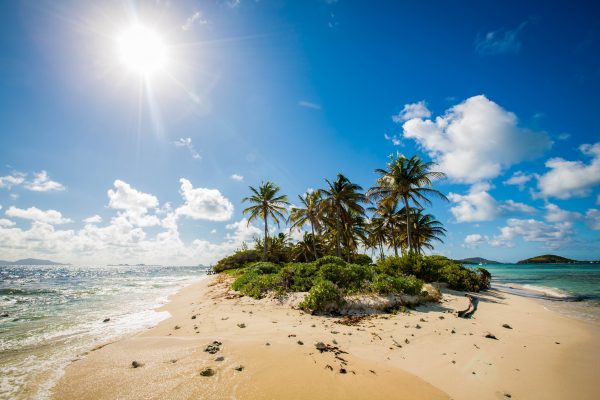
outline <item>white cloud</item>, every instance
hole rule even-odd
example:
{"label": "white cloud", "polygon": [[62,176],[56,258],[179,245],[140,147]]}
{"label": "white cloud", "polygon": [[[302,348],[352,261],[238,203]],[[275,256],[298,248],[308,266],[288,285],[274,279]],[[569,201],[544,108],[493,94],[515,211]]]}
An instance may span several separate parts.
{"label": "white cloud", "polygon": [[449,209],[458,223],[469,222],[491,221],[501,216],[519,213],[536,213],[536,209],[526,204],[509,200],[499,202],[487,192],[492,188],[488,183],[480,183],[472,186],[467,194],[463,195],[453,193],[449,193],[448,198],[457,205]]}
{"label": "white cloud", "polygon": [[580,213],[564,210],[560,208],[556,205],[551,203],[547,203],[545,207],[546,211],[545,220],[549,222],[572,222],[582,217]]}
{"label": "white cloud", "polygon": [[510,247],[514,246],[514,240],[521,238],[527,242],[536,242],[543,243],[545,247],[555,249],[563,246],[570,242],[573,234],[572,226],[572,222],[563,222],[550,224],[534,219],[518,219],[512,218],[507,221],[506,226],[500,228],[500,235],[494,236],[489,242],[493,247],[505,246]]}
{"label": "white cloud", "polygon": [[113,219],[113,223],[124,225],[129,225],[143,227],[155,226],[160,224],[159,218],[155,215],[149,215],[147,210],[151,209],[155,210],[159,207],[159,202],[156,196],[138,191],[125,182],[120,180],[115,180],[113,184],[116,190],[109,189],[107,192],[109,199],[109,207],[114,209],[121,210]]}
{"label": "white cloud", "polygon": [[570,161],[559,158],[553,158],[546,161],[545,166],[551,170],[539,176],[537,184],[539,191],[538,195],[542,197],[555,197],[561,199],[567,199],[573,197],[583,197],[589,195],[592,188],[600,184],[600,142],[593,144],[585,144],[578,147],[583,154],[593,158],[588,165],[580,161]]}
{"label": "white cloud", "polygon": [[15,224],[16,223],[12,221],[4,218],[0,218],[0,227],[5,227],[14,226]]}
{"label": "white cloud", "polygon": [[504,185],[513,185],[518,186],[519,190],[524,190],[525,186],[525,184],[529,182],[533,177],[533,175],[524,173],[525,172],[520,171],[516,171],[512,176],[512,177],[502,183],[506,184]]}
{"label": "white cloud", "polygon": [[588,227],[593,230],[600,230],[600,210],[596,209],[588,209],[585,216],[585,222]]}
{"label": "white cloud", "polygon": [[235,173],[233,174],[229,177],[233,180],[240,182],[244,180],[244,177],[242,175],[236,174]]}
{"label": "white cloud", "polygon": [[25,180],[25,176],[27,175],[18,172],[14,172],[10,175],[0,177],[0,188],[5,188],[10,189],[14,186],[16,186],[21,185]]}
{"label": "white cloud", "polygon": [[427,107],[425,101],[418,101],[420,102],[409,104],[405,104],[402,110],[396,115],[392,116],[392,120],[397,123],[401,123],[409,120],[415,118],[429,118],[431,115],[431,111]]}
{"label": "white cloud", "polygon": [[488,240],[487,236],[483,236],[479,234],[470,234],[465,237],[464,244],[463,242],[464,247],[472,248],[484,243]]}
{"label": "white cloud", "polygon": [[299,106],[306,108],[317,110],[321,110],[322,107],[318,104],[311,102],[303,100],[300,100],[298,103]]}
{"label": "white cloud", "polygon": [[192,27],[196,24],[204,25],[208,23],[208,21],[202,18],[202,13],[201,15],[200,11],[196,11],[186,19],[185,23],[181,26],[182,30],[187,31],[191,30]]}
{"label": "white cloud", "polygon": [[48,210],[44,211],[39,209],[36,207],[30,207],[26,209],[17,208],[17,207],[12,206],[4,213],[8,216],[17,218],[26,219],[52,225],[63,224],[68,223],[73,221],[67,218],[63,218],[62,214],[58,211],[54,210]]}
{"label": "white cloud", "polygon": [[525,21],[514,29],[501,29],[494,31],[490,31],[483,35],[478,34],[475,41],[475,47],[477,52],[481,55],[490,55],[508,53],[518,53],[522,45],[522,44],[518,37],[520,33],[525,27],[529,21]]}
{"label": "white cloud", "polygon": [[181,188],[180,192],[186,202],[175,211],[178,216],[186,216],[195,219],[203,219],[215,221],[224,221],[228,220],[232,217],[234,209],[233,204],[216,189],[200,188],[194,188],[189,180],[180,178]]}
{"label": "white cloud", "polygon": [[391,141],[394,146],[399,146],[402,144],[400,138],[396,135],[390,136],[386,134],[384,134],[384,138],[389,141]]}
{"label": "white cloud", "polygon": [[202,158],[198,152],[196,151],[191,138],[187,137],[189,138],[181,138],[174,142],[173,142],[176,147],[185,147],[189,150],[192,157],[194,159],[200,160]]}
{"label": "white cloud", "polygon": [[212,234],[216,234],[217,232],[217,230],[215,229],[213,229],[209,232]]}
{"label": "white cloud", "polygon": [[65,186],[58,182],[50,180],[50,179],[46,171],[42,171],[37,173],[33,173],[34,177],[33,181],[27,182],[24,187],[30,190],[38,192],[57,191],[65,190]]}
{"label": "white cloud", "polygon": [[101,216],[96,214],[90,217],[84,219],[83,222],[87,224],[97,224],[102,222],[102,218]]}
{"label": "white cloud", "polygon": [[404,137],[416,140],[439,165],[439,169],[445,172],[454,182],[473,183],[497,177],[503,170],[519,162],[537,157],[552,145],[547,133],[532,131],[518,126],[516,115],[507,111],[482,95],[472,97],[461,103],[452,107],[442,116],[438,116],[435,120],[414,118],[403,123]]}

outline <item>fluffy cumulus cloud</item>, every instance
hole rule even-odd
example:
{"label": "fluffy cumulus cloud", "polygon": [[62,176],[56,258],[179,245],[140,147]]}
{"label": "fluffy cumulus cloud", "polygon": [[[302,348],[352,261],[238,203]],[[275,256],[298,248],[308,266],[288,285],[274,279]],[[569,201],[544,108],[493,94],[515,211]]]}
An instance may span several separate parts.
{"label": "fluffy cumulus cloud", "polygon": [[472,248],[484,243],[488,240],[487,236],[484,236],[480,234],[470,234],[465,237],[463,245],[465,247]]}
{"label": "fluffy cumulus cloud", "polygon": [[230,177],[232,180],[240,182],[244,180],[244,177],[241,175],[233,173]]}
{"label": "fluffy cumulus cloud", "polygon": [[564,222],[572,222],[576,220],[581,219],[582,215],[580,213],[571,211],[564,210],[552,203],[548,203],[545,207],[546,211],[546,215],[544,217],[546,221],[555,223]]}
{"label": "fluffy cumulus cloud", "polygon": [[36,207],[30,207],[26,209],[19,208],[12,206],[6,210],[5,214],[10,217],[25,219],[52,225],[57,225],[72,222],[69,218],[64,218],[60,212],[55,210],[48,210],[44,211]]}
{"label": "fluffy cumulus cloud", "polygon": [[216,189],[200,188],[194,188],[189,180],[182,178],[180,181],[181,187],[180,192],[185,201],[185,203],[175,211],[178,216],[185,216],[194,219],[202,219],[214,221],[224,221],[228,220],[232,217],[234,209],[233,204]]}
{"label": "fluffy cumulus cloud", "polygon": [[0,188],[5,188],[10,189],[14,186],[17,186],[22,184],[25,180],[25,174],[19,173],[20,172],[15,172],[11,174],[6,176],[1,176],[0,179]]}
{"label": "fluffy cumulus cloud", "polygon": [[546,161],[545,165],[549,170],[538,177],[537,187],[539,191],[538,195],[545,198],[552,197],[563,199],[567,199],[573,197],[584,197],[590,195],[592,188],[600,184],[600,142],[593,144],[585,144],[579,147],[580,151],[586,156],[590,157],[591,161],[588,164],[581,161],[571,161],[560,158],[553,158]]}
{"label": "fluffy cumulus cloud", "polygon": [[586,213],[585,218],[585,222],[588,227],[593,230],[600,230],[600,210],[596,209],[589,209]]}
{"label": "fluffy cumulus cloud", "polygon": [[500,234],[493,237],[488,241],[492,246],[501,247],[512,247],[515,245],[514,241],[519,238],[527,242],[535,242],[542,243],[544,247],[555,249],[567,245],[571,240],[573,233],[573,226],[571,222],[563,222],[550,224],[534,219],[521,219],[511,218],[507,220],[506,226],[500,227]]}
{"label": "fluffy cumulus cloud", "polygon": [[[174,209],[167,203],[161,207],[157,197],[139,190],[124,181],[116,180],[107,194],[108,207],[115,213],[106,223],[97,214],[83,220],[83,227],[79,229],[65,229],[58,226],[71,221],[56,210],[41,210],[34,207],[27,209],[11,207],[5,213],[7,217],[26,219],[30,221],[29,227],[16,227],[14,222],[6,218],[0,218],[0,253],[8,259],[28,257],[49,258],[64,262],[95,264],[118,262],[175,265],[211,264],[262,233],[260,229],[244,219],[224,225],[225,236],[217,242],[200,239],[184,241],[179,232],[180,216],[222,221],[230,218],[233,211],[232,204],[215,189],[193,188],[189,181],[181,179],[181,192],[184,202],[179,208]],[[216,234],[210,237],[219,240]]]}
{"label": "fluffy cumulus cloud", "polygon": [[539,156],[552,145],[547,133],[537,132],[518,126],[518,121],[515,114],[506,110],[483,95],[470,98],[463,102],[448,109],[445,114],[434,119],[412,118],[403,123],[403,137],[415,140],[439,164],[439,168],[447,174],[454,182],[473,183],[498,177],[503,170],[516,163]]}
{"label": "fluffy cumulus cloud", "polygon": [[526,204],[509,200],[498,202],[489,192],[491,186],[486,183],[473,184],[468,193],[463,195],[453,193],[449,193],[448,197],[450,201],[457,204],[450,209],[457,223],[470,222],[490,221],[502,216],[521,213],[535,213],[536,209]]}
{"label": "fluffy cumulus cloud", "polygon": [[34,174],[34,178],[33,180],[25,184],[25,188],[29,189],[29,190],[38,192],[59,191],[65,190],[65,186],[58,182],[51,180],[48,175],[46,171],[42,171]]}
{"label": "fluffy cumulus cloud", "polygon": [[431,111],[427,107],[425,101],[418,101],[420,102],[409,104],[405,104],[402,110],[396,115],[392,116],[392,120],[397,123],[401,123],[409,120],[415,118],[429,118],[431,115]]}
{"label": "fluffy cumulus cloud", "polygon": [[502,182],[506,185],[513,185],[518,186],[519,190],[524,190],[525,186],[528,182],[532,180],[533,176],[534,175],[528,174],[527,174],[521,171],[516,171],[509,179]]}

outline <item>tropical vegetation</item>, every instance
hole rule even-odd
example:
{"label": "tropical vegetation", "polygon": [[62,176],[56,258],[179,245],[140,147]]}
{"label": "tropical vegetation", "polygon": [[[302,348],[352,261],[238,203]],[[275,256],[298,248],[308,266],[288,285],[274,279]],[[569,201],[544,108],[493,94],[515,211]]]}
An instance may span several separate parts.
{"label": "tropical vegetation", "polygon": [[[258,187],[249,187],[251,195],[242,200],[250,205],[242,212],[248,215],[248,224],[261,219],[264,226],[264,235],[256,238],[252,249],[245,245],[233,254],[220,260],[213,268],[218,273],[229,269],[236,278],[232,288],[245,295],[259,298],[268,293],[309,292],[301,306],[312,311],[327,311],[343,304],[344,296],[355,293],[370,293],[382,295],[418,295],[424,282],[444,282],[453,289],[476,291],[489,287],[490,274],[484,269],[473,270],[466,268],[459,263],[440,256],[426,256],[423,252],[433,250],[435,244],[443,241],[446,231],[441,222],[424,209],[435,198],[448,201],[445,195],[433,187],[434,181],[445,177],[444,173],[434,170],[435,165],[416,156],[391,155],[386,167],[375,171],[378,176],[373,186],[366,191],[340,172],[333,180],[326,179],[323,187],[298,196],[299,205],[290,205],[287,196],[280,193],[280,187],[271,181],[264,182]],[[270,220],[279,227],[284,223],[289,225],[290,229],[271,236],[269,229]],[[298,241],[291,240],[299,232],[303,235]]]}

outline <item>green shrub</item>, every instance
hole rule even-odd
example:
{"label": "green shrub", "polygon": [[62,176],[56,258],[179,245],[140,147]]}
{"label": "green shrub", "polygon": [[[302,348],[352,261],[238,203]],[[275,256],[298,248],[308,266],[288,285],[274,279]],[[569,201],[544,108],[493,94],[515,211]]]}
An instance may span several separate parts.
{"label": "green shrub", "polygon": [[490,287],[491,283],[491,273],[487,270],[483,268],[478,268],[475,270],[475,274],[476,274],[480,284],[480,288],[483,289],[487,289]]}
{"label": "green shrub", "polygon": [[405,277],[403,276],[392,276],[384,274],[380,274],[375,276],[376,277],[371,285],[371,289],[375,292],[382,295],[397,295],[401,294],[416,295],[420,294],[424,282],[412,276]]}
{"label": "green shrub", "polygon": [[332,282],[342,289],[357,290],[364,286],[366,281],[370,281],[373,274],[372,268],[369,266],[354,264],[338,264],[331,263],[322,265],[318,273],[319,276],[324,279]]}
{"label": "green shrub", "polygon": [[233,282],[232,288],[244,295],[259,299],[263,297],[268,292],[276,289],[279,283],[278,274],[261,274],[255,270],[248,270]]}
{"label": "green shrub", "polygon": [[296,263],[292,264],[288,264],[281,273],[282,277],[286,274],[287,276],[291,276],[291,290],[295,292],[304,292],[309,291],[314,284],[316,277],[317,279],[318,266],[314,263]]}
{"label": "green shrub", "polygon": [[249,265],[249,268],[258,272],[261,274],[270,274],[275,273],[279,271],[280,267],[270,262],[266,262],[263,261],[259,262],[253,263]]}
{"label": "green shrub", "polygon": [[344,260],[339,257],[335,256],[325,256],[320,258],[315,262],[315,263],[318,268],[326,264],[330,264],[345,265],[346,263]]}
{"label": "green shrub", "polygon": [[344,301],[340,292],[334,283],[328,280],[318,279],[303,301],[299,306],[306,311],[315,312],[323,312],[336,310],[343,305]]}
{"label": "green shrub", "polygon": [[365,254],[355,254],[351,256],[351,261],[353,264],[364,265],[372,265],[373,263],[371,257]]}
{"label": "green shrub", "polygon": [[254,250],[240,250],[242,251],[237,251],[232,255],[219,260],[213,268],[215,272],[221,272],[225,270],[232,269],[241,268],[245,266],[250,263],[259,261],[261,259],[261,255],[258,251]]}

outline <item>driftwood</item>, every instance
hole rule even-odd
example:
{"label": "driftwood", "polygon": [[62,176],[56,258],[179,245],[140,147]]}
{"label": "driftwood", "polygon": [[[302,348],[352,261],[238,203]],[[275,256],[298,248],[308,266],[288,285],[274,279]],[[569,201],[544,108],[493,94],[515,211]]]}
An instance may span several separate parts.
{"label": "driftwood", "polygon": [[475,297],[469,294],[464,295],[469,299],[469,305],[466,310],[458,311],[458,316],[462,318],[469,318],[474,314],[477,309],[478,302],[478,298]]}

